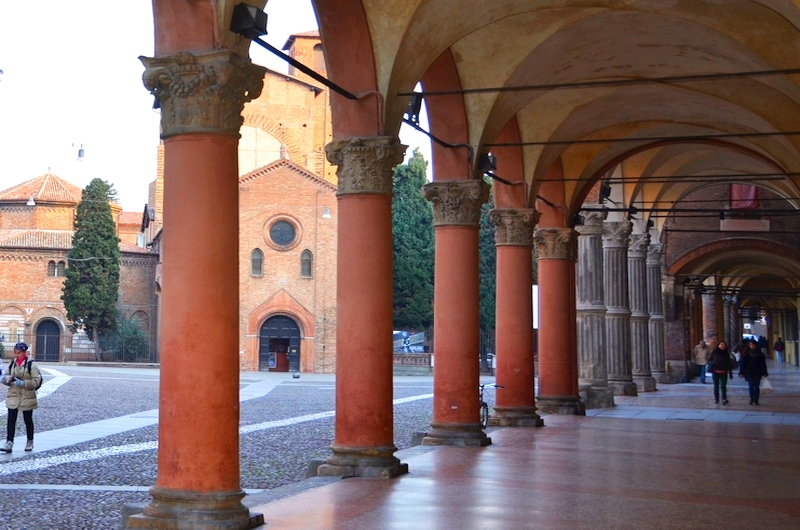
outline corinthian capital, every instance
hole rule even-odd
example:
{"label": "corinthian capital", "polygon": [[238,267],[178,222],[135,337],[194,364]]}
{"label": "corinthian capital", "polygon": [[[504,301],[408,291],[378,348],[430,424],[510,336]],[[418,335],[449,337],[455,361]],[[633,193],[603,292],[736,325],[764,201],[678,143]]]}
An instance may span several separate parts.
{"label": "corinthian capital", "polygon": [[660,265],[662,256],[663,248],[663,244],[659,243],[651,243],[649,247],[648,246],[647,263],[649,265]]}
{"label": "corinthian capital", "polygon": [[335,140],[327,145],[325,149],[328,160],[337,167],[338,187],[337,195],[354,194],[392,194],[392,184],[393,168],[401,163],[407,146],[400,144],[396,137],[376,136],[374,137],[358,137]]}
{"label": "corinthian capital", "polygon": [[650,235],[645,233],[640,234],[631,234],[628,252],[628,256],[645,257],[650,239]]}
{"label": "corinthian capital", "polygon": [[581,235],[587,236],[596,235],[601,235],[603,232],[603,223],[609,213],[604,209],[598,209],[596,210],[584,210],[579,214],[583,219],[583,224],[575,226],[575,230]]}
{"label": "corinthian capital", "polygon": [[259,96],[263,85],[263,76],[267,69],[253,64],[248,60],[226,50],[201,54],[182,52],[172,56],[151,58],[139,57],[146,69],[143,75],[143,83],[159,101],[161,108],[162,139],[181,134],[202,133],[224,134],[238,138],[243,119],[241,115],[244,103]]}
{"label": "corinthian capital", "polygon": [[434,212],[434,226],[453,225],[478,225],[480,220],[481,207],[489,198],[489,186],[482,180],[475,180],[436,181],[423,186],[423,196],[433,204]]}
{"label": "corinthian capital", "polygon": [[497,246],[528,246],[532,245],[533,228],[538,221],[540,213],[532,209],[494,209],[489,212],[489,218],[496,227],[495,240]]}
{"label": "corinthian capital", "polygon": [[538,259],[568,260],[577,261],[577,234],[572,228],[543,228],[536,230],[534,240],[536,247]]}
{"label": "corinthian capital", "polygon": [[619,221],[617,222],[604,222],[603,227],[603,247],[628,247],[632,227],[632,223],[629,221]]}

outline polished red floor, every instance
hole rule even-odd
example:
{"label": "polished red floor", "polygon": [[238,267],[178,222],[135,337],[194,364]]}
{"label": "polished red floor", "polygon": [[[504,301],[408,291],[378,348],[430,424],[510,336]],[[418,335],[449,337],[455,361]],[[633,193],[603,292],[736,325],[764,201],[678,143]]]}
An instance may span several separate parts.
{"label": "polished red floor", "polygon": [[[345,479],[252,508],[264,514],[268,529],[543,529],[800,529],[800,391],[797,371],[790,367],[772,379],[780,385],[775,394],[762,397],[762,407],[749,407],[746,391],[735,385],[731,390],[731,406],[718,411],[709,396],[710,385],[672,385],[658,392],[622,402],[609,417],[546,416],[543,428],[505,428],[490,431],[493,444],[485,448],[415,447],[397,455],[410,466],[410,474],[394,480]],[[639,419],[640,410],[665,413],[677,402],[681,408],[668,419]]]}

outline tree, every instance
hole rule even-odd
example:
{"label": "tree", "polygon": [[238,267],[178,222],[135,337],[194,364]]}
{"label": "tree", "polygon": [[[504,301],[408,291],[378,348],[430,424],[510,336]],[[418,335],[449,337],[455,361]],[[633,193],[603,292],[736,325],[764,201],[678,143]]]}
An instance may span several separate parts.
{"label": "tree", "polygon": [[119,266],[120,256],[115,223],[111,213],[110,203],[117,195],[111,184],[96,178],[90,182],[83,191],[74,222],[73,245],[68,254],[68,266],[66,270],[62,297],[67,313],[67,318],[72,321],[71,330],[75,332],[82,327],[90,340],[94,340],[98,333],[115,330],[117,319],[116,303],[119,289]]}
{"label": "tree", "polygon": [[[494,330],[495,326],[496,300],[496,260],[495,227],[489,218],[488,212],[494,207],[494,189],[492,185],[489,200],[482,207],[481,212],[479,234],[479,265],[480,327],[483,332]],[[492,182],[484,176],[485,181],[491,186]]]}
{"label": "tree", "polygon": [[421,189],[427,182],[426,171],[427,163],[417,148],[407,164],[397,166],[394,175],[394,194],[392,206],[393,230],[394,329],[423,330],[430,328],[433,323],[434,240],[433,211],[431,204],[422,196]]}

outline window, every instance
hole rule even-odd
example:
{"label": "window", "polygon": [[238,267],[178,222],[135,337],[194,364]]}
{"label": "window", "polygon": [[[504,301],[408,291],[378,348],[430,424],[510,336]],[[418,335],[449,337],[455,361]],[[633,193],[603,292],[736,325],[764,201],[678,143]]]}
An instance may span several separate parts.
{"label": "window", "polygon": [[278,220],[270,227],[270,237],[274,244],[282,247],[289,246],[295,240],[296,234],[295,228],[290,222],[283,220]]}
{"label": "window", "polygon": [[313,254],[308,250],[304,250],[301,255],[301,277],[306,278],[312,278]]}
{"label": "window", "polygon": [[254,249],[251,254],[251,276],[263,276],[263,252],[259,249]]}
{"label": "window", "polygon": [[64,261],[59,261],[56,267],[56,276],[61,277],[65,277],[66,262]]}
{"label": "window", "polygon": [[56,264],[53,260],[48,262],[47,273],[48,277],[55,277],[56,275]]}

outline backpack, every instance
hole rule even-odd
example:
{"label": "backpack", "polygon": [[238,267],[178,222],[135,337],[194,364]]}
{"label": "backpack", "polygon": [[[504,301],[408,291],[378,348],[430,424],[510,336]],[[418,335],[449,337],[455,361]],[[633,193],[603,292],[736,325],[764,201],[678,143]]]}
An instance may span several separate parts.
{"label": "backpack", "polygon": [[[32,380],[31,368],[32,364],[33,364],[33,360],[29,359],[26,362],[27,369],[28,373]],[[40,389],[44,381],[43,375],[42,375],[40,371],[40,380],[38,384],[36,386],[34,390],[36,390]]]}

